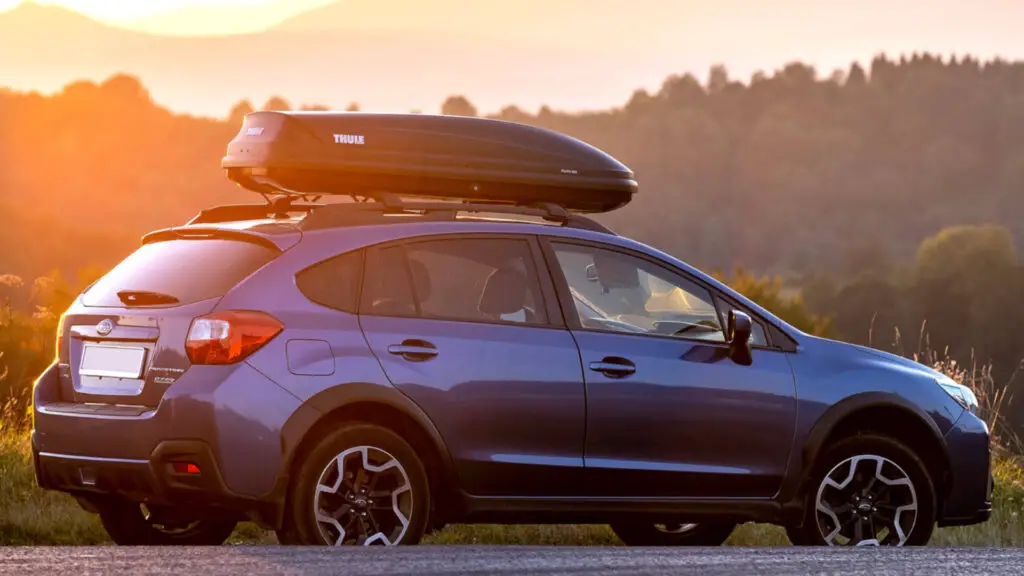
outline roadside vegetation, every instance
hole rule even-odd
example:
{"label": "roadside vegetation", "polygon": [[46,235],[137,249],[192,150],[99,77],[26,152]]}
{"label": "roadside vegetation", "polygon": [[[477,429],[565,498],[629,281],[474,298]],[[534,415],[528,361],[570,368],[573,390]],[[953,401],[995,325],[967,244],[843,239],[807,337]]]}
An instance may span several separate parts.
{"label": "roadside vegetation", "polygon": [[[6,427],[0,434],[0,545],[107,545],[109,541],[96,516],[81,510],[73,499],[62,494],[46,492],[36,488],[27,438],[21,431]],[[1017,461],[1005,458],[997,460],[994,514],[988,523],[970,527],[938,529],[931,543],[937,546],[1024,546],[1024,475]],[[597,546],[622,545],[607,526],[529,526],[455,525],[428,537],[424,544],[580,545]],[[789,542],[783,529],[769,525],[747,524],[737,529],[726,545],[739,546],[788,546]],[[247,523],[240,525],[230,543],[236,544],[276,544],[275,536]]]}

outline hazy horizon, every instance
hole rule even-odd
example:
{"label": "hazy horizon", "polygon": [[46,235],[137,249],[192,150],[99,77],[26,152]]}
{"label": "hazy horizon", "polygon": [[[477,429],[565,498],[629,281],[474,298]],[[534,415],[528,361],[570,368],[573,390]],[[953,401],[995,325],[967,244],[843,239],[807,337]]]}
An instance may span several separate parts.
{"label": "hazy horizon", "polygon": [[[350,0],[337,6],[330,0],[32,0],[81,13],[104,27],[79,43],[92,55],[44,62],[35,49],[16,56],[18,44],[0,45],[0,76],[7,88],[53,94],[77,79],[101,81],[119,72],[136,76],[151,89],[156,102],[176,112],[222,118],[238,100],[249,99],[256,107],[275,94],[297,105],[313,103],[342,108],[352,101],[376,111],[437,110],[447,95],[463,94],[485,114],[512,105],[534,112],[543,106],[566,111],[603,110],[624,105],[635,90],[657,91],[667,77],[689,73],[704,82],[712,65],[724,65],[732,78],[747,83],[756,71],[770,75],[793,61],[813,66],[823,78],[858,61],[866,68],[880,52],[894,59],[923,51],[943,57],[970,55],[979,59],[1024,60],[1024,43],[1018,42],[1015,22],[1024,16],[1024,3],[1007,0],[907,0],[896,5],[879,0],[840,4],[811,0],[782,0],[771,5],[740,0],[547,0],[498,0],[480,4],[459,0]],[[44,51],[69,50],[75,34],[41,18],[36,30],[24,31],[26,38],[37,36]],[[283,53],[301,57],[312,53],[335,62],[336,73],[347,77],[324,84],[315,77],[322,65],[311,57],[306,66],[281,69]],[[268,67],[227,81],[218,78],[239,52]],[[218,61],[211,72],[199,65],[190,77],[187,58]],[[376,59],[396,66],[391,76],[380,74]],[[127,30],[147,36],[109,40]],[[0,10],[12,9],[22,1],[0,0]],[[5,20],[14,13],[0,11],[0,34]],[[334,54],[320,48],[339,45]],[[270,56],[259,60],[259,49]],[[280,78],[273,83],[260,75]]]}

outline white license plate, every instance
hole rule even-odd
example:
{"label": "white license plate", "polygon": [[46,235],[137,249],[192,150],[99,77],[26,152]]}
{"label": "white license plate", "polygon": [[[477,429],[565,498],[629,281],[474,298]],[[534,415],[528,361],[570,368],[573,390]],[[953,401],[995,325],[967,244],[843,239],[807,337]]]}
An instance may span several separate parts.
{"label": "white license plate", "polygon": [[83,350],[79,371],[80,375],[104,378],[135,379],[140,379],[142,374],[146,352],[146,348],[140,347],[98,345],[86,344]]}

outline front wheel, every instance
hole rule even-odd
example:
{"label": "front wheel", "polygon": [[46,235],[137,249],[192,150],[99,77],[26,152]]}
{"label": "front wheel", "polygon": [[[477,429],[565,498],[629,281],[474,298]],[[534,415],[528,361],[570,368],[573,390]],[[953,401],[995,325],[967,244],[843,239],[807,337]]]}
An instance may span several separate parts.
{"label": "front wheel", "polygon": [[205,518],[201,519],[183,518],[172,509],[151,508],[138,503],[120,499],[112,499],[97,505],[101,523],[114,543],[123,546],[220,546],[232,535],[237,523],[233,520],[220,518]]}
{"label": "front wheel", "polygon": [[431,507],[427,476],[423,465],[410,445],[400,436],[388,429],[373,424],[353,424],[342,427],[329,435],[301,463],[297,478],[291,490],[284,526],[278,537],[280,543],[306,545],[393,545],[418,543],[426,530]]}
{"label": "front wheel", "polygon": [[795,545],[858,546],[923,546],[929,541],[934,529],[936,510],[934,485],[925,465],[911,450],[896,440],[878,435],[859,435],[841,441],[826,453],[815,468],[805,496],[805,509],[802,526],[786,528],[790,539]]}
{"label": "front wheel", "polygon": [[735,528],[735,524],[730,523],[724,524],[655,524],[631,522],[611,524],[611,528],[623,543],[630,546],[720,546],[729,538]]}

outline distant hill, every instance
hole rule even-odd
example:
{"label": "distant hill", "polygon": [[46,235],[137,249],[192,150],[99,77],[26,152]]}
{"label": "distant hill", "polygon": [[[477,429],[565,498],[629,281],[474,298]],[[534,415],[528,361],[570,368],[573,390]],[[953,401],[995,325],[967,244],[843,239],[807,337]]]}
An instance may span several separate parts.
{"label": "distant hill", "polygon": [[[411,31],[299,30],[282,29],[256,34],[214,37],[179,37],[150,35],[102,25],[68,10],[27,3],[0,16],[0,81],[14,89],[53,92],[77,78],[98,81],[122,72],[139,76],[160,103],[175,109],[222,118],[239,99],[248,98],[259,104],[278,93],[295,104],[312,103],[341,107],[355,100],[367,108],[386,111],[435,110],[452,91],[470,94],[479,102],[489,102],[496,108],[508,103],[547,103],[557,107],[573,107],[574,102],[621,102],[637,86],[650,82],[649,69],[627,67],[621,56],[588,48],[557,47],[538,41],[493,37],[484,42],[478,37],[428,29]],[[492,21],[487,28],[501,27]]]}
{"label": "distant hill", "polygon": [[[797,59],[817,63],[822,77],[857,60],[864,63],[876,53],[901,54],[918,50],[1024,57],[1016,22],[1024,17],[1024,3],[1003,2],[999,9],[978,9],[976,4],[950,0],[909,0],[895,4],[886,0],[832,3],[809,0],[754,2],[747,0],[345,0],[308,11],[263,32],[217,37],[160,36],[103,25],[66,10],[27,3],[0,15],[0,84],[19,90],[59,91],[65,84],[82,78],[100,82],[118,72],[139,76],[159,103],[177,111],[221,118],[242,97],[259,104],[278,94],[297,105],[305,103],[342,107],[356,100],[364,109],[384,111],[435,110],[450,93],[464,93],[482,110],[493,113],[510,104],[533,112],[546,105],[555,110],[603,109],[622,103],[639,87],[656,92],[666,75],[692,72],[703,80],[714,63],[725,63],[733,76],[747,80],[756,69],[770,73]],[[200,30],[217,30],[216,22],[232,18],[230,9],[176,11],[163,17],[180,22],[207,17]],[[137,24],[148,30],[161,29],[155,22]],[[258,11],[238,6],[237,13]]]}
{"label": "distant hill", "polygon": [[673,0],[341,0],[287,19],[273,29],[288,31],[321,31],[354,30],[441,32],[491,40],[514,39],[539,41],[554,45],[584,45],[588,50],[601,47],[623,49],[639,44],[647,48],[665,47],[687,29],[687,20],[702,19],[696,3]]}
{"label": "distant hill", "polygon": [[153,34],[181,36],[221,35],[262,32],[286,19],[290,15],[331,3],[333,0],[270,0],[240,5],[236,4],[208,4],[190,5],[133,21],[123,22],[131,29]]}

